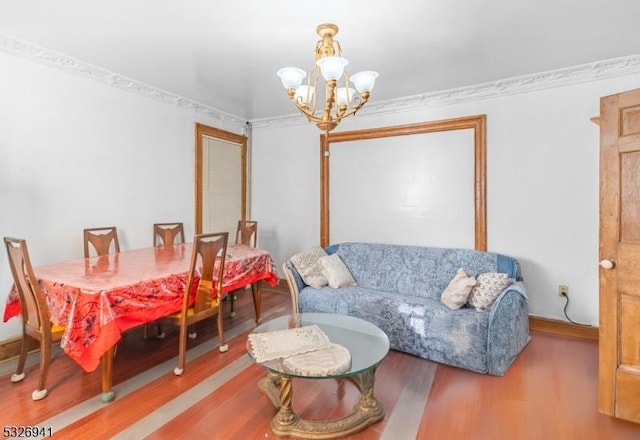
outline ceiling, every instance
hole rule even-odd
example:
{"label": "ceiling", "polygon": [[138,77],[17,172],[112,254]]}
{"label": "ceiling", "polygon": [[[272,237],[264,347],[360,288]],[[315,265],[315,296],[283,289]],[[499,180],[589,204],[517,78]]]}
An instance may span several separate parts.
{"label": "ceiling", "polygon": [[19,38],[248,120],[276,117],[296,113],[276,75],[279,67],[296,66],[308,71],[313,64],[317,24],[331,22],[341,27],[337,38],[349,63],[348,71],[375,70],[381,73],[370,101],[375,102],[456,88],[640,53],[639,0],[362,0],[311,2],[299,0],[182,1],[170,0],[1,0],[0,5],[0,32]]}

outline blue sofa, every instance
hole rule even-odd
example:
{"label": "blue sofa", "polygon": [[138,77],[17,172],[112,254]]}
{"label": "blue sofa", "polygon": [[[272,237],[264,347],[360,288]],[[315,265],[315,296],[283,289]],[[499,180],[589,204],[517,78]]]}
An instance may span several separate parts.
{"label": "blue sofa", "polygon": [[[324,250],[329,254],[338,253],[358,285],[333,289],[327,286],[317,289],[306,285],[289,259],[282,266],[288,281],[294,307],[298,312],[320,312],[350,315],[372,322],[383,330],[389,337],[391,348],[437,362],[491,375],[502,376],[529,341],[528,301],[517,260],[507,256],[483,251],[356,242],[349,242],[329,246]],[[503,290],[489,309],[479,311],[469,307],[453,310],[444,305],[440,300],[441,294],[461,266],[471,276],[487,272],[505,273],[516,281]]]}

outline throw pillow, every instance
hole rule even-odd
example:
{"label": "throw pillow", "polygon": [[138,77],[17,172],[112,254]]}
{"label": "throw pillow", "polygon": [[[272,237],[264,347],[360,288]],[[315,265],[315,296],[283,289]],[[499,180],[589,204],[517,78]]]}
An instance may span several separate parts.
{"label": "throw pillow", "polygon": [[319,260],[322,269],[322,273],[326,278],[330,287],[336,289],[346,286],[351,286],[356,284],[356,282],[353,278],[350,272],[338,254],[334,254],[326,256],[322,257]]}
{"label": "throw pillow", "polygon": [[473,287],[469,296],[467,303],[477,310],[485,310],[491,307],[494,301],[505,288],[514,282],[514,280],[510,278],[504,273],[489,272],[480,274],[476,277],[477,281],[477,285]]}
{"label": "throw pillow", "polygon": [[476,278],[472,276],[467,275],[463,268],[460,268],[441,295],[441,302],[448,307],[452,309],[459,309],[466,303],[472,289],[477,283]]}
{"label": "throw pillow", "polygon": [[327,279],[322,273],[322,268],[318,260],[322,257],[327,255],[323,248],[319,246],[315,246],[305,251],[297,254],[289,258],[305,283],[310,286],[316,288],[320,288],[327,285]]}

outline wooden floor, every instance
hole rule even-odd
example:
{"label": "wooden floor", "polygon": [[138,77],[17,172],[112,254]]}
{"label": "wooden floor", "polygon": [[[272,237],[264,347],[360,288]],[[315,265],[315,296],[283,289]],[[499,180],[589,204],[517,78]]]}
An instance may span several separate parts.
{"label": "wooden floor", "polygon": [[[65,355],[59,356],[52,362],[48,382],[49,396],[35,403],[30,397],[37,381],[37,364],[28,368],[26,380],[16,385],[9,382],[9,363],[0,366],[0,417],[3,426],[28,425],[51,427],[55,439],[164,438],[253,439],[275,438],[268,425],[276,410],[255,385],[265,372],[249,359],[245,350],[246,336],[253,326],[251,295],[242,292],[237,303],[238,317],[225,319],[230,351],[220,354],[214,323],[200,329],[190,351],[192,357],[182,378],[172,374],[178,343],[173,332],[163,340],[143,340],[139,330],[128,333],[119,345],[114,368],[116,400],[109,404],[100,404],[100,372],[85,373]],[[618,439],[640,439],[640,426],[599,414],[597,408],[597,342],[556,336],[533,332],[532,340],[504,377],[494,377],[431,363],[416,357],[391,351],[376,373],[376,394],[386,411],[384,420],[351,437],[355,439],[534,439]],[[336,417],[349,411],[356,401],[357,393],[352,384],[333,380],[294,380],[294,408],[302,417],[319,419]],[[289,295],[265,289],[263,304],[263,319],[289,313]]]}

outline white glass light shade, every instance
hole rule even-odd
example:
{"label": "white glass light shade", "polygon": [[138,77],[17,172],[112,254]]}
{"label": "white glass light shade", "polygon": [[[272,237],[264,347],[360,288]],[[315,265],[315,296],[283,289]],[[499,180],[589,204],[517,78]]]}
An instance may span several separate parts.
{"label": "white glass light shade", "polygon": [[345,66],[348,64],[348,60],[344,58],[335,56],[327,56],[317,60],[316,63],[320,68],[322,76],[326,81],[335,80],[339,79],[343,74]]}
{"label": "white glass light shade", "polygon": [[374,71],[364,71],[353,74],[350,78],[358,92],[362,93],[367,92],[371,92],[374,87],[376,78],[378,77],[378,73]]}
{"label": "white glass light shade", "polygon": [[297,87],[294,98],[296,102],[301,104],[306,105],[313,100],[314,92],[315,94],[315,88],[312,86],[302,85]]}
{"label": "white glass light shade", "polygon": [[301,85],[302,81],[306,76],[306,72],[300,68],[292,67],[286,67],[278,70],[277,75],[280,78],[283,85],[286,89],[294,88],[295,89]]}
{"label": "white glass light shade", "polygon": [[336,99],[339,106],[345,105],[349,105],[353,99],[355,94],[356,90],[352,88],[340,87],[336,89]]}

